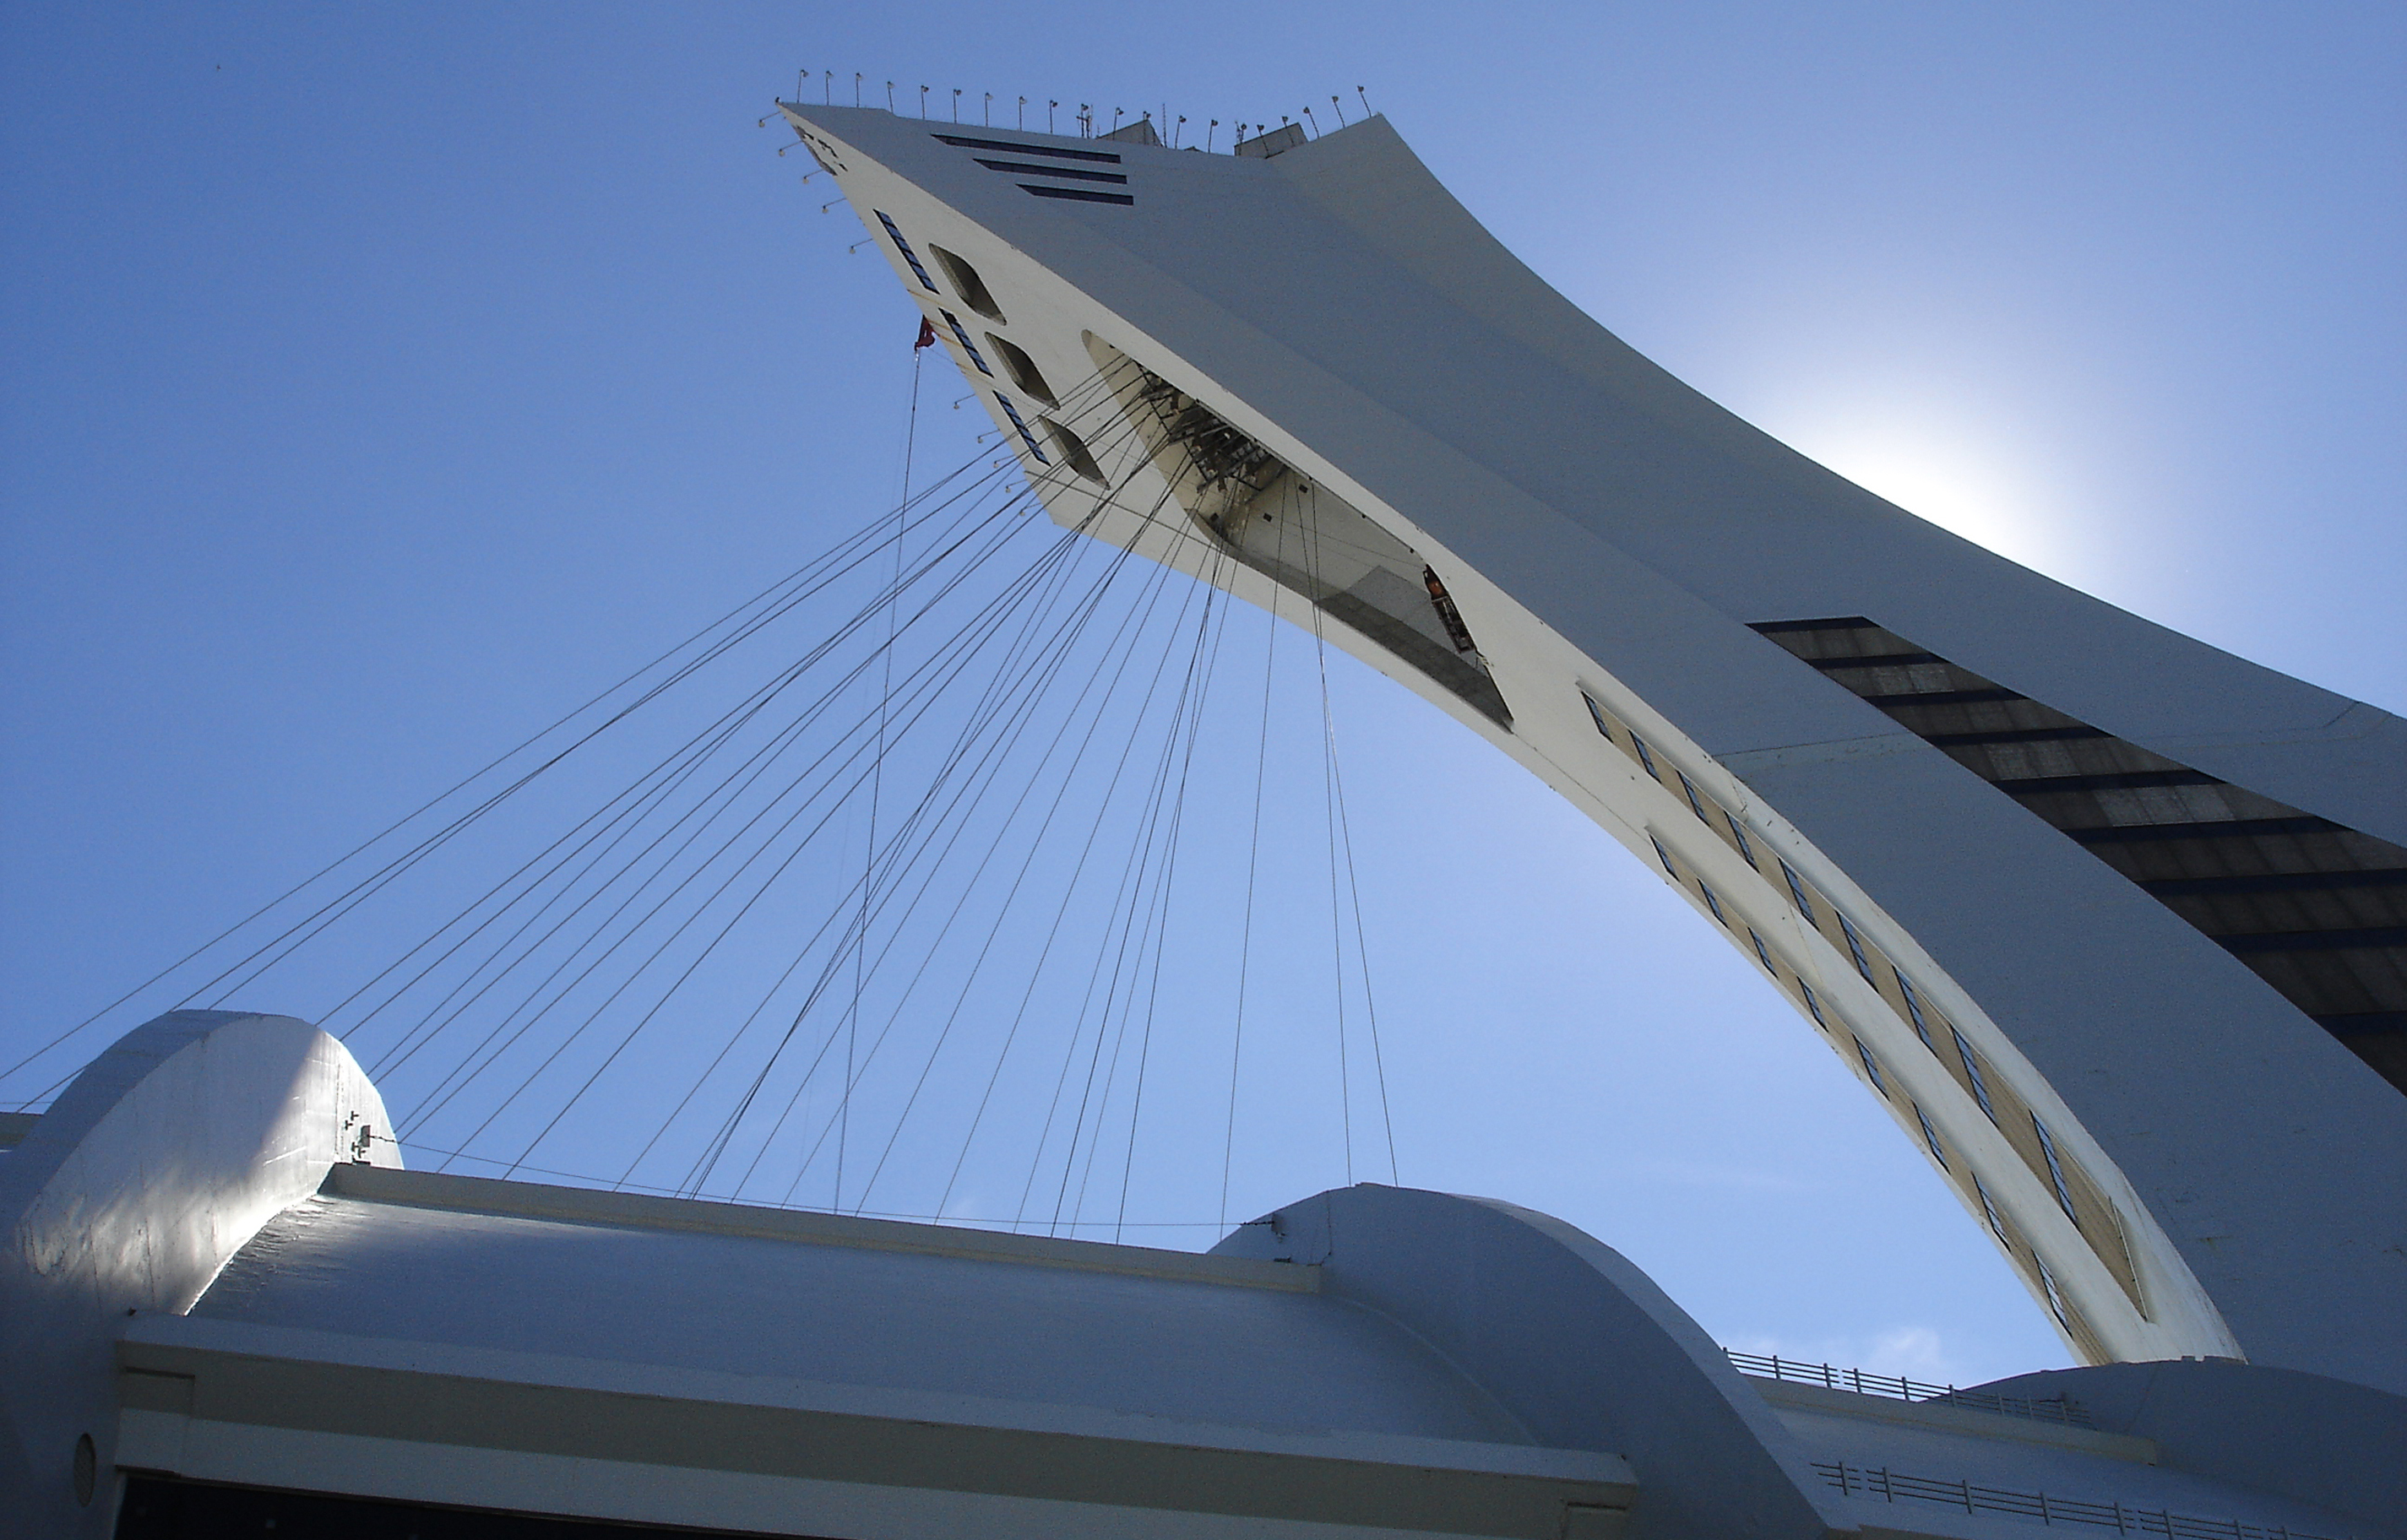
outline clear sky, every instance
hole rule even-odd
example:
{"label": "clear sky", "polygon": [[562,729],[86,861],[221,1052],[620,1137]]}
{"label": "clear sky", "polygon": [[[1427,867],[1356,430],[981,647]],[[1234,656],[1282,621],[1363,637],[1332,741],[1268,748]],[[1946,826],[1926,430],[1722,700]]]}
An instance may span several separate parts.
{"label": "clear sky", "polygon": [[[847,211],[757,120],[805,68],[1012,113],[1019,97],[1256,121],[1367,96],[1499,238],[1607,327],[1744,417],[1926,516],[2155,620],[2391,711],[2407,710],[2407,13],[2395,5],[1325,5],[1291,7],[8,6],[0,15],[0,486],[6,500],[5,1060],[13,1061],[581,699],[873,518],[896,494],[917,317]],[[1846,1069],[1660,882],[1520,772],[1393,685],[1339,658],[1332,671],[1402,1180],[1551,1210],[1626,1251],[1726,1343],[1965,1381],[2064,1361],[2060,1346],[1961,1209]],[[1234,1202],[1246,1214],[1344,1180],[1308,960],[1264,942],[1263,1074],[1247,1091]],[[1132,1201],[1160,1225],[1213,1220],[1195,1176],[1222,1154],[1213,1092],[1171,1078]],[[403,912],[250,1006],[312,1014],[351,971],[416,940]],[[978,422],[936,374],[922,392],[920,467],[975,459]],[[1247,835],[1237,800],[1198,802],[1199,883],[1227,886]],[[648,1115],[639,1086],[545,1161],[588,1174]],[[1164,1054],[1219,1052],[1204,984],[1164,1017]],[[1298,878],[1265,903],[1272,928],[1330,925]],[[1319,717],[1291,690],[1280,727],[1313,743]],[[75,1041],[70,1061],[141,1018],[121,1012]]]}

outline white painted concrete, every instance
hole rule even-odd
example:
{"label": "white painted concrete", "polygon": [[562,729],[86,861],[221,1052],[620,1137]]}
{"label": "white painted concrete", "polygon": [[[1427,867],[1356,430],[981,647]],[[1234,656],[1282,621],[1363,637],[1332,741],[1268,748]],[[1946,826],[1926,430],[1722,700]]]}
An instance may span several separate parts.
{"label": "white painted concrete", "polygon": [[[0,1489],[13,1494],[10,1512],[25,1534],[105,1536],[111,1528],[115,1428],[114,1343],[133,1311],[185,1311],[263,1224],[314,1192],[338,1160],[398,1166],[387,1115],[376,1090],[341,1043],[294,1018],[190,1010],[169,1013],[130,1033],[86,1068],[0,1166],[0,1218],[9,1238],[0,1260],[0,1399],[11,1426]],[[79,1502],[71,1476],[78,1438],[93,1439],[100,1480],[90,1503]]]}
{"label": "white painted concrete", "polygon": [[[1900,1076],[2033,1245],[2113,1359],[2235,1355],[2400,1390],[2407,1382],[2407,1101],[2225,951],[1978,778],[1747,629],[1748,623],[1863,614],[1965,665],[2115,734],[2371,834],[2407,841],[2407,723],[2167,631],[1983,551],[1810,463],[1671,378],[1553,292],[1484,233],[1376,118],[1269,159],[1218,157],[1115,143],[1131,206],[1033,198],[923,124],[868,110],[795,106],[787,115],[828,165],[918,303],[961,313],[957,295],[919,283],[874,217],[971,261],[1008,320],[997,325],[1069,399],[1101,343],[1163,376],[1432,564],[1452,592],[1510,709],[1509,729],[1343,623],[1329,633],[1533,770],[1651,865],[1650,833],[1707,878]],[[1828,941],[1798,925],[1784,895],[1700,827],[1674,791],[1638,773],[1585,720],[1584,686],[1841,905],[2041,1114],[2116,1208],[2142,1283],[2136,1305],[2034,1175]],[[1114,401],[1067,415],[1122,490],[1106,508],[1080,477],[1026,461],[1054,516],[1270,604],[1271,580],[1222,558],[1202,528],[1161,506],[1167,486],[1132,445]],[[956,354],[1001,426],[996,387]]]}

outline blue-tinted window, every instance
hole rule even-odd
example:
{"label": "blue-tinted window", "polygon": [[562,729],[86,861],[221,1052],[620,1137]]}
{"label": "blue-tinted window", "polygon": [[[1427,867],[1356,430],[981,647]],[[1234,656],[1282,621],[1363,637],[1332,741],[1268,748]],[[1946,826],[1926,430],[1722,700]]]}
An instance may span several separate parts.
{"label": "blue-tinted window", "polygon": [[1949,1169],[1949,1165],[1940,1140],[1931,1123],[1917,1103],[1914,1107],[1916,1119],[1930,1153],[1943,1169]]}
{"label": "blue-tinted window", "polygon": [[1642,767],[1649,776],[1660,780],[1659,772],[1653,759],[1650,749],[1642,739],[1632,731],[1631,740]]}
{"label": "blue-tinted window", "polygon": [[1667,873],[1676,881],[1678,873],[1667,850],[1659,839],[1650,834],[1649,839],[1659,860]]}
{"label": "blue-tinted window", "polygon": [[1774,964],[1766,945],[1757,932],[1750,928],[1747,933],[1748,937],[1760,962],[1767,971],[1776,973]]}
{"label": "blue-tinted window", "polygon": [[1700,880],[1699,887],[1709,910],[1716,921],[1729,927],[1730,924],[1713,890]]}
{"label": "blue-tinted window", "polygon": [[1951,1026],[1951,1036],[1968,1081],[1977,1104],[1994,1124],[1998,1119],[1976,1053],[1961,1034]]}
{"label": "blue-tinted window", "polygon": [[876,211],[876,217],[908,265],[926,289],[932,292],[940,292],[914,249],[900,231],[895,221],[882,211]]}
{"label": "blue-tinted window", "polygon": [[1834,913],[1855,965],[1867,982],[1873,982],[1873,977],[1866,953],[1853,925],[1844,914],[1834,909]]}
{"label": "blue-tinted window", "polygon": [[1860,1038],[1855,1038],[1854,1044],[1861,1064],[1874,1088],[1885,1096],[1888,1094],[1885,1080],[1868,1047],[1861,1042]]}
{"label": "blue-tinted window", "polygon": [[1041,464],[1050,465],[1051,461],[1041,447],[1009,398],[997,392],[996,399],[1032,455]]}
{"label": "blue-tinted window", "polygon": [[970,360],[981,373],[992,376],[993,373],[961,324],[950,311],[940,309],[940,314],[947,324],[959,344]]}
{"label": "blue-tinted window", "polygon": [[1700,795],[1688,776],[1683,772],[1674,771],[1688,804],[1699,818],[1710,825],[1711,821]]}
{"label": "blue-tinted window", "polygon": [[1603,710],[1594,699],[1582,691],[1582,699],[1598,731],[1610,741],[1613,735]]}
{"label": "blue-tinted window", "polygon": [[1927,1047],[1936,1053],[1937,1050],[1929,1028],[1924,1011],[1912,983],[1901,970],[1894,970],[1902,997],[1907,1007],[1910,1020],[1915,1031]]}
{"label": "blue-tinted window", "polygon": [[2060,1323],[2070,1326],[2068,1308],[2050,1269],[2034,1250],[2033,1262],[2052,1312]]}
{"label": "blue-tinted window", "polygon": [[1827,1028],[1829,1024],[1816,994],[1810,986],[1801,977],[1799,985],[1802,997],[1810,1014],[1816,1024]]}
{"label": "blue-tinted window", "polygon": [[1991,1197],[1976,1174],[1971,1174],[1972,1184],[1987,1222],[2001,1241],[2010,1243],[2001,1216]]}
{"label": "blue-tinted window", "polygon": [[1751,868],[1760,869],[1749,838],[1743,825],[1732,815],[1725,814],[1726,818],[1734,840],[1737,850]]}
{"label": "blue-tinted window", "polygon": [[1810,925],[1818,925],[1814,909],[1804,886],[1798,875],[1784,859],[1780,864],[1787,884],[1799,910]]}
{"label": "blue-tinted window", "polygon": [[2053,1137],[2035,1111],[2030,1118],[2041,1149],[2056,1197],[2066,1215],[2078,1225],[2079,1221]]}

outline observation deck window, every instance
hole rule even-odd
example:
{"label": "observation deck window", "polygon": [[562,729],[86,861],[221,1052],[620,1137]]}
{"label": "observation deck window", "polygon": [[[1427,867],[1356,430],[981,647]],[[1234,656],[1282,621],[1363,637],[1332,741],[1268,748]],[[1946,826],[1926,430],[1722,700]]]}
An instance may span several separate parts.
{"label": "observation deck window", "polygon": [[932,245],[930,249],[961,300],[975,311],[991,320],[1002,322],[1005,318],[991,292],[975,267],[963,259],[943,247]]}
{"label": "observation deck window", "polygon": [[1008,340],[990,332],[986,334],[987,341],[1013,380],[1023,392],[1049,405],[1058,405],[1058,399],[1033,360],[1023,350]]}
{"label": "observation deck window", "polygon": [[1097,485],[1104,485],[1106,481],[1104,472],[1082,438],[1067,427],[1049,418],[1040,418],[1040,423],[1053,443],[1063,462],[1080,476]]}

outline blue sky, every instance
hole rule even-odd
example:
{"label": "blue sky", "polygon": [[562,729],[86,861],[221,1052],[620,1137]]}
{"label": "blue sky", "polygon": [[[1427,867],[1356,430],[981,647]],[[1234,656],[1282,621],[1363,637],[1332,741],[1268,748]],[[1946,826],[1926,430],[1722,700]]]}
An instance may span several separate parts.
{"label": "blue sky", "polygon": [[[5,327],[6,958],[0,1043],[11,1062],[548,719],[875,516],[897,491],[915,315],[851,219],[757,120],[803,68],[949,91],[1260,121],[1364,90],[1446,182],[1514,251],[1609,328],[1745,417],[1911,508],[2141,615],[2392,711],[2407,709],[2406,434],[2407,14],[2391,6],[1326,6],[1216,11],[900,7],[9,7],[0,21],[0,327]],[[2061,1361],[2062,1349],[1958,1207],[1844,1068],[1662,883],[1484,746],[1342,657],[1331,671],[1402,1178],[1558,1212],[1626,1251],[1726,1342],[1965,1381]],[[1261,1053],[1233,1182],[1246,1213],[1345,1180],[1312,956],[1265,941]],[[1190,1169],[1219,1165],[1218,1106],[1200,1067],[1166,1092],[1132,1200],[1161,1223],[1208,1220]],[[309,1013],[348,976],[414,941],[410,911],[378,920],[252,1006]],[[923,389],[919,465],[974,460],[977,422],[933,374]],[[546,1160],[586,1174],[647,1115],[638,1086]],[[1231,882],[1244,810],[1225,798],[1196,809],[1204,887]],[[1330,925],[1301,875],[1266,898],[1265,935]],[[1302,674],[1279,702],[1286,756],[1319,729]],[[1317,787],[1272,812],[1308,844]],[[62,1053],[96,1052],[121,1012]],[[1165,1030],[1165,1053],[1218,1052]]]}

